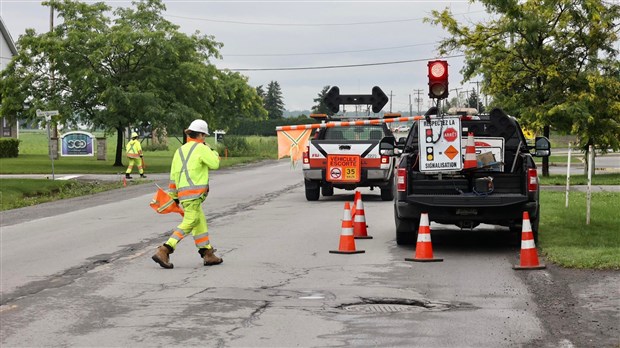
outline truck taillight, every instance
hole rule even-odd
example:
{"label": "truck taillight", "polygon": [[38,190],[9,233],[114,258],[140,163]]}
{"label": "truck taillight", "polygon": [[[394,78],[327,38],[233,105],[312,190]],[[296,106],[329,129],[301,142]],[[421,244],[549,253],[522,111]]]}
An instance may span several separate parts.
{"label": "truck taillight", "polygon": [[381,164],[388,164],[389,162],[390,157],[388,156],[381,156]]}
{"label": "truck taillight", "polygon": [[305,150],[302,155],[302,158],[303,164],[309,164],[309,148],[310,147],[306,146]]}
{"label": "truck taillight", "polygon": [[405,192],[407,188],[407,172],[405,168],[398,168],[397,173],[397,191],[401,192]]}
{"label": "truck taillight", "polygon": [[535,169],[530,168],[529,170],[528,168],[528,191],[536,191],[538,188],[538,181],[537,170]]}

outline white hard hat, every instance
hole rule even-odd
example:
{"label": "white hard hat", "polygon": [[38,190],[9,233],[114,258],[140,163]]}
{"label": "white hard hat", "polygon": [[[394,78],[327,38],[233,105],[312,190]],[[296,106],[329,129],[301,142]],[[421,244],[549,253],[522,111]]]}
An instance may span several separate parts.
{"label": "white hard hat", "polygon": [[138,136],[139,135],[135,132],[132,132],[131,134],[131,138],[137,138]]}
{"label": "white hard hat", "polygon": [[201,119],[196,119],[189,125],[188,130],[206,134],[206,135],[210,135],[207,122]]}

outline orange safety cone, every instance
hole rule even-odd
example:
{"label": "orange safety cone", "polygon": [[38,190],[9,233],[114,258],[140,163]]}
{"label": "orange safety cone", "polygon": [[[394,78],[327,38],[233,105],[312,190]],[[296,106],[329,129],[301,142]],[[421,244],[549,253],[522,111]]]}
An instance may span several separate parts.
{"label": "orange safety cone", "polygon": [[330,250],[329,253],[344,254],[349,254],[364,253],[364,250],[356,250],[355,246],[355,242],[353,232],[353,224],[351,218],[350,206],[349,202],[345,202],[342,224],[342,229],[340,237],[339,250]]}
{"label": "orange safety cone", "polygon": [[359,200],[357,199],[355,216],[353,218],[353,225],[354,229],[353,230],[355,239],[371,239],[374,237],[367,235],[367,227],[363,202],[360,194]]}
{"label": "orange safety cone", "polygon": [[477,168],[477,163],[475,146],[474,133],[470,132],[469,131],[467,139],[465,154],[464,158],[463,169]]}
{"label": "orange safety cone", "polygon": [[357,204],[357,202],[360,198],[361,200],[361,194],[360,192],[356,190],[355,192],[354,199],[351,211],[351,215],[352,219],[354,219],[356,214]]}
{"label": "orange safety cone", "polygon": [[127,185],[126,177],[123,177],[123,187],[126,187]]}
{"label": "orange safety cone", "polygon": [[425,262],[440,262],[444,260],[441,258],[434,258],[433,253],[431,239],[429,222],[428,213],[422,213],[420,219],[417,241],[414,258],[405,258],[406,261]]}
{"label": "orange safety cone", "polygon": [[526,210],[523,214],[522,231],[522,235],[520,257],[520,265],[514,265],[513,269],[517,270],[536,269],[543,269],[547,267],[543,264],[540,264],[539,262],[533,234],[529,218],[529,214]]}

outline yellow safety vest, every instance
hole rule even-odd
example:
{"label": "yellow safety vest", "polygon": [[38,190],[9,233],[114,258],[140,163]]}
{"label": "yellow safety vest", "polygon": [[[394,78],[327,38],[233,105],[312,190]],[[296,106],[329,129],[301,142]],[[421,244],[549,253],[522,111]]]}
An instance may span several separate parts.
{"label": "yellow safety vest", "polygon": [[218,153],[207,145],[202,143],[195,139],[189,138],[187,143],[181,146],[175,153],[171,166],[169,188],[169,193],[172,197],[181,201],[197,199],[204,200],[208,194],[209,182],[209,168],[214,170],[219,168],[220,160]]}
{"label": "yellow safety vest", "polygon": [[126,154],[128,158],[138,158],[142,155],[142,151],[140,142],[136,139],[137,140],[132,140],[127,143],[126,148]]}

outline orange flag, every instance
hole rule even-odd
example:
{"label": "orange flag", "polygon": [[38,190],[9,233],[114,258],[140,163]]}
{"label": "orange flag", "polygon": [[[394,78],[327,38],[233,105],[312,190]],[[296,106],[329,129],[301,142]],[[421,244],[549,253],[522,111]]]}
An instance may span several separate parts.
{"label": "orange flag", "polygon": [[161,214],[166,214],[176,212],[184,216],[184,212],[182,208],[171,198],[169,194],[162,189],[163,188],[158,187],[158,189],[149,205],[158,213]]}
{"label": "orange flag", "polygon": [[298,130],[290,130],[282,131],[284,130],[277,131],[278,147],[278,159],[288,156],[291,157],[291,161],[294,162],[302,158],[303,151],[304,151],[311,133],[311,129],[300,129]]}

